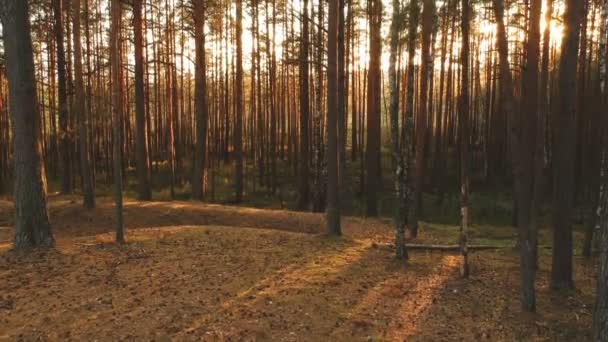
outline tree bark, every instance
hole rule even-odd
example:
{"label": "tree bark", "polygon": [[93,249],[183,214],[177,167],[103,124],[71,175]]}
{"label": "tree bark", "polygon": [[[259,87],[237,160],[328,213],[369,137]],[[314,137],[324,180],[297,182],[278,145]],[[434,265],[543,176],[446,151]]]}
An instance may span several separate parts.
{"label": "tree bark", "polygon": [[382,51],[381,46],[381,25],[382,21],[381,10],[381,2],[378,0],[369,0],[368,7],[369,7],[370,49],[367,101],[367,133],[366,156],[365,160],[366,164],[366,215],[373,217],[378,215],[378,191],[381,185],[380,179],[380,160],[381,106],[381,55]]}
{"label": "tree bark", "polygon": [[137,190],[138,200],[151,200],[151,191],[148,149],[148,133],[146,125],[146,119],[147,115],[145,103],[146,100],[144,78],[144,67],[145,63],[144,50],[144,39],[142,13],[143,0],[133,0],[134,47],[135,63],[135,98],[136,132],[135,146],[136,154]]}
{"label": "tree bark", "polygon": [[299,193],[297,206],[299,210],[304,210],[308,209],[310,188],[309,187],[309,157],[310,153],[309,142],[309,68],[308,60],[309,40],[308,0],[304,0],[303,4],[302,23],[302,30],[300,38],[299,74],[300,84],[300,151],[298,161],[300,168],[298,177],[299,181]]}
{"label": "tree bark", "polygon": [[390,116],[391,138],[391,152],[392,156],[395,198],[396,202],[394,216],[395,234],[396,256],[397,260],[408,260],[408,255],[405,243],[405,229],[407,225],[408,213],[408,200],[407,195],[408,191],[407,186],[408,171],[406,162],[409,148],[407,141],[402,147],[400,143],[399,114],[399,93],[397,65],[397,55],[399,47],[399,31],[401,11],[400,9],[399,0],[392,0],[393,14],[390,30],[390,50],[389,71],[390,93]]}
{"label": "tree bark", "polygon": [[563,289],[573,288],[572,267],[572,223],[576,150],[576,83],[577,59],[584,2],[579,0],[567,0],[564,21],[565,25],[562,44],[562,51],[559,69],[559,85],[558,110],[555,117],[556,131],[554,163],[554,198],[553,208],[554,214],[553,221],[554,229],[551,282],[552,288]]}
{"label": "tree bark", "polygon": [[15,223],[15,232],[13,244],[14,249],[25,249],[35,247],[49,247],[54,245],[54,239],[50,227],[46,199],[46,177],[44,165],[42,158],[42,147],[40,139],[41,121],[37,97],[30,25],[28,1],[16,0],[5,0],[0,3],[0,14],[2,21],[7,74],[9,89],[13,144]]}
{"label": "tree bark", "polygon": [[243,198],[243,142],[242,138],[243,104],[243,69],[242,34],[242,0],[237,0],[236,5],[236,30],[235,34],[236,44],[236,61],[235,94],[235,120],[234,147],[236,163],[235,164],[235,202],[238,203],[242,202]]}
{"label": "tree bark", "polygon": [[54,20],[54,29],[56,42],[57,63],[57,67],[59,119],[59,149],[62,173],[61,180],[61,192],[64,194],[70,194],[72,191],[72,181],[70,151],[71,146],[68,117],[69,116],[66,61],[64,43],[63,0],[53,0]]}
{"label": "tree bark", "polygon": [[197,200],[203,200],[204,194],[205,169],[206,165],[207,133],[208,117],[206,99],[206,67],[205,44],[204,22],[205,18],[205,8],[204,0],[194,0],[194,22],[195,46],[196,50],[195,81],[196,143],[194,161],[194,172],[192,182],[192,188],[193,198]]}
{"label": "tree bark", "polygon": [[122,193],[123,186],[122,167],[122,138],[123,112],[122,75],[122,46],[121,41],[122,19],[122,7],[121,0],[111,0],[111,6],[110,13],[111,21],[109,41],[110,52],[111,82],[111,102],[113,118],[113,160],[114,182],[114,195],[116,214],[116,233],[115,238],[117,243],[124,243],[123,215],[122,210],[123,206]]}
{"label": "tree bark", "polygon": [[[598,220],[600,244],[600,253],[595,307],[593,328],[594,336],[594,341],[608,341],[608,137],[608,119],[605,115],[602,119],[600,132],[603,132],[603,136],[601,163],[600,186],[599,193]],[[608,101],[607,99],[606,80],[608,80],[606,43],[608,39],[608,0],[602,0],[602,7],[600,33],[599,69],[600,89],[604,109]]]}
{"label": "tree bark", "polygon": [[435,0],[423,0],[424,7],[422,14],[422,44],[421,59],[420,82],[420,97],[418,114],[416,121],[416,128],[415,132],[416,138],[416,165],[414,181],[414,199],[415,203],[412,207],[412,235],[417,237],[418,229],[418,217],[422,207],[422,188],[424,184],[424,177],[426,165],[426,156],[425,156],[429,115],[427,106],[429,101],[429,83],[433,66],[431,55],[431,36],[434,24],[436,12]]}
{"label": "tree bark", "polygon": [[[407,129],[408,123],[414,123],[414,91],[415,65],[414,65],[416,49],[416,40],[420,10],[418,0],[412,0],[410,4],[408,36],[408,44],[407,83],[407,92],[405,106],[405,124],[403,128],[403,137],[401,137],[401,142],[405,148],[413,148],[413,128],[410,134]],[[415,213],[411,212],[411,207],[407,203],[402,205],[408,206],[408,220],[410,223],[409,232],[414,239],[416,237],[417,231],[414,227],[417,223],[414,222]],[[403,162],[409,163],[408,169],[411,170],[415,167],[415,162],[410,163],[407,159]],[[413,177],[410,177],[408,187],[415,186]]]}
{"label": "tree bark", "polygon": [[340,218],[339,190],[338,171],[338,138],[337,117],[338,113],[337,102],[337,87],[338,77],[337,73],[338,63],[337,49],[338,33],[338,14],[339,0],[329,0],[328,21],[328,42],[327,95],[327,163],[328,181],[326,218],[328,233],[337,236],[341,235]]}
{"label": "tree bark", "polygon": [[461,215],[460,236],[460,275],[466,279],[469,275],[468,254],[467,241],[468,237],[469,213],[469,130],[469,85],[470,37],[470,11],[469,0],[462,0],[461,17],[462,42],[461,61],[462,68],[461,73],[461,92],[459,102],[459,119],[460,161],[460,175],[461,179],[460,190],[460,211]]}
{"label": "tree bark", "polygon": [[73,34],[74,56],[75,82],[75,95],[74,108],[78,115],[79,137],[80,166],[81,170],[83,193],[84,199],[83,203],[86,208],[90,209],[95,207],[95,203],[93,181],[91,173],[89,158],[88,127],[88,118],[89,114],[86,109],[85,98],[85,89],[83,75],[80,19],[81,15],[80,10],[80,0],[72,0],[73,20]]}

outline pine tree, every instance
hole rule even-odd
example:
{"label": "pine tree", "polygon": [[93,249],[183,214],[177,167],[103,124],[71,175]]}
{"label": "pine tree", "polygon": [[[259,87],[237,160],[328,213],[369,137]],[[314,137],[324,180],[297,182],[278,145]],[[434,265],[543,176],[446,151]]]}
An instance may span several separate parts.
{"label": "pine tree", "polygon": [[147,115],[144,76],[145,61],[144,50],[144,31],[142,14],[143,0],[133,0],[134,49],[135,63],[135,91],[136,137],[135,141],[136,147],[137,190],[138,200],[151,200],[151,191],[149,162],[148,147],[148,133],[146,123]]}
{"label": "pine tree", "polygon": [[559,87],[558,108],[555,118],[556,128],[554,166],[554,211],[553,223],[554,227],[551,286],[560,289],[573,288],[572,267],[572,207],[574,192],[576,142],[576,112],[577,58],[580,39],[581,24],[584,13],[582,0],[567,0],[564,16],[565,31],[563,35],[561,58],[559,68]]}
{"label": "pine tree", "polygon": [[460,251],[461,255],[460,266],[460,275],[465,278],[469,276],[468,254],[467,241],[468,237],[469,213],[469,148],[470,141],[469,130],[469,118],[470,112],[469,103],[470,99],[469,94],[470,50],[470,22],[471,8],[469,4],[469,0],[462,0],[461,5],[461,20],[462,40],[461,63],[462,68],[461,73],[461,92],[459,100],[459,129],[460,157],[460,212],[461,216],[460,231]]}
{"label": "pine tree", "polygon": [[121,41],[122,19],[122,5],[120,0],[111,0],[111,5],[110,12],[111,22],[109,39],[110,55],[110,63],[112,79],[111,87],[112,91],[111,102],[113,118],[113,150],[114,196],[116,212],[116,243],[124,243],[123,212],[123,202],[122,195],[123,187],[122,160],[123,152],[122,148],[123,104],[122,73],[122,46]]}
{"label": "pine tree", "polygon": [[[602,124],[603,136],[601,155],[599,201],[598,213],[599,215],[598,219],[600,246],[599,269],[598,268],[596,299],[593,325],[594,341],[604,341],[608,340],[608,137],[608,117],[604,115]],[[604,106],[608,103],[608,92],[606,88],[606,80],[608,79],[607,62],[607,54],[606,47],[608,39],[608,0],[603,0],[601,10],[600,36],[599,60],[600,82],[601,100]]]}
{"label": "pine tree", "polygon": [[85,87],[84,84],[82,60],[81,25],[80,26],[81,8],[81,0],[72,0],[74,61],[75,79],[75,90],[74,107],[75,111],[78,116],[79,138],[80,166],[82,178],[83,193],[84,199],[83,203],[86,208],[90,209],[95,207],[95,202],[93,182],[89,158],[88,125],[88,113],[86,109]]}
{"label": "pine tree", "polygon": [[203,0],[194,0],[194,7],[193,11],[196,52],[195,79],[196,142],[194,162],[194,172],[192,182],[193,199],[202,200],[204,195],[204,187],[206,160],[207,138],[207,129],[208,123],[206,97],[206,64],[204,23],[205,15],[205,6]]}
{"label": "pine tree", "polygon": [[2,21],[7,74],[9,89],[13,144],[14,173],[15,232],[13,245],[15,249],[25,249],[35,247],[48,247],[54,245],[54,240],[50,226],[46,201],[46,177],[44,165],[42,161],[41,128],[41,122],[37,96],[35,77],[28,1],[16,0],[5,0],[0,3],[0,14]]}
{"label": "pine tree", "polygon": [[337,50],[338,32],[338,16],[339,0],[329,0],[328,18],[328,45],[327,90],[327,163],[328,181],[326,217],[328,233],[332,235],[341,235],[340,214],[338,168],[338,141],[337,118],[338,113],[337,102],[337,88],[338,76],[337,72],[338,62]]}
{"label": "pine tree", "polygon": [[242,202],[243,198],[243,126],[243,67],[242,36],[242,0],[237,0],[236,9],[236,30],[235,34],[236,46],[236,60],[235,99],[236,107],[235,105],[234,149],[236,162],[235,165],[235,201],[238,203]]}

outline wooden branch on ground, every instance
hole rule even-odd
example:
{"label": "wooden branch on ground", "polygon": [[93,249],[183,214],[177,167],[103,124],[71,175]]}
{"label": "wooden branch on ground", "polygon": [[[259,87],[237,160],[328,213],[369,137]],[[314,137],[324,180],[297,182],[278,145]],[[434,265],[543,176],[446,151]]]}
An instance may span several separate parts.
{"label": "wooden branch on ground", "polygon": [[[406,244],[406,248],[409,250],[433,250],[452,251],[456,251],[460,250],[460,245],[446,245],[424,244]],[[500,249],[509,248],[511,247],[484,245],[468,245],[466,249],[473,250],[485,250]]]}
{"label": "wooden branch on ground", "polygon": [[[406,244],[406,248],[409,250],[429,250],[452,251],[456,251],[460,250],[460,245],[447,245],[425,244]],[[481,245],[468,245],[467,248],[469,250],[489,250],[508,249],[512,249],[517,247],[515,246],[503,246]],[[376,246],[393,250],[395,249],[395,244],[376,244]],[[539,249],[551,249],[551,246],[538,246]]]}

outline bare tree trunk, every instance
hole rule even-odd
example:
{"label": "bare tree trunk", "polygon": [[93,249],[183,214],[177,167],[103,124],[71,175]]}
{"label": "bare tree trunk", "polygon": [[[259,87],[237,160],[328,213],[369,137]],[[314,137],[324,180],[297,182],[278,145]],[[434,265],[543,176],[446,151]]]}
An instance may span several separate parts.
{"label": "bare tree trunk", "polygon": [[[597,287],[593,329],[594,333],[594,340],[599,342],[608,340],[608,151],[606,135],[608,131],[604,126],[604,145],[602,154],[601,180],[599,213],[600,239],[600,250],[599,267],[597,279]],[[604,119],[605,127],[608,120]]]}
{"label": "bare tree trunk", "polygon": [[89,159],[88,134],[88,118],[89,114],[86,109],[85,98],[85,89],[83,76],[81,34],[80,21],[81,11],[80,0],[72,0],[73,20],[73,34],[74,56],[75,78],[75,103],[74,108],[78,115],[79,137],[80,167],[81,167],[82,181],[84,200],[84,206],[89,209],[94,208],[95,204],[94,191]]}
{"label": "bare tree trunk", "polygon": [[114,121],[113,126],[113,148],[114,192],[116,211],[116,243],[124,243],[123,215],[122,210],[123,205],[122,196],[123,183],[122,174],[122,130],[123,116],[122,111],[123,107],[122,84],[122,67],[121,39],[122,19],[122,5],[120,0],[111,0],[111,21],[109,41],[110,53],[110,62],[112,81],[112,95],[111,99],[112,111]]}
{"label": "bare tree trunk", "polygon": [[37,97],[30,25],[28,1],[16,0],[5,0],[0,3],[0,14],[2,21],[7,74],[9,89],[13,144],[15,223],[15,232],[13,244],[15,249],[25,249],[35,247],[49,247],[55,245],[49,222],[46,199],[46,177],[42,155],[42,147],[40,139],[41,121]]}
{"label": "bare tree trunk", "polygon": [[236,43],[236,59],[235,100],[236,104],[235,113],[235,119],[234,148],[236,161],[235,170],[235,201],[238,203],[242,202],[243,196],[243,142],[242,138],[243,106],[243,68],[242,35],[242,0],[237,0],[236,13],[236,31],[235,35]]}
{"label": "bare tree trunk", "polygon": [[522,308],[527,311],[535,311],[535,291],[534,286],[536,263],[536,200],[540,195],[536,192],[540,191],[536,177],[538,151],[539,147],[542,151],[542,137],[537,137],[538,111],[538,57],[540,53],[540,24],[541,4],[540,0],[532,0],[530,11],[530,27],[527,43],[527,53],[528,57],[523,82],[524,91],[523,98],[523,108],[526,112],[525,118],[515,111],[514,87],[509,64],[509,56],[507,38],[504,21],[504,0],[494,0],[494,9],[497,22],[497,40],[500,62],[501,97],[504,115],[511,119],[509,134],[513,164],[513,173],[516,193],[515,197],[517,205],[517,225],[519,229],[520,262],[521,266]]}
{"label": "bare tree trunk", "polygon": [[59,110],[59,148],[62,172],[61,181],[61,192],[69,195],[72,191],[72,181],[70,153],[70,147],[71,147],[68,118],[69,114],[67,80],[66,61],[64,43],[63,0],[53,0],[54,19],[54,29],[56,41],[57,65],[58,92]]}
{"label": "bare tree trunk", "polygon": [[535,311],[535,302],[534,285],[537,249],[537,209],[540,198],[544,143],[544,133],[542,119],[540,121],[538,100],[540,40],[540,20],[542,4],[541,0],[532,0],[530,8],[530,26],[527,44],[527,61],[523,76],[523,108],[527,113],[525,119],[521,116],[514,119],[520,121],[520,140],[517,146],[513,147],[519,155],[520,170],[515,172],[515,181],[519,183],[517,196],[519,201],[518,210],[518,221],[520,240],[520,247],[522,294],[522,305],[526,311]]}
{"label": "bare tree trunk", "polygon": [[577,54],[580,38],[581,23],[583,16],[583,1],[577,0],[567,0],[564,21],[566,28],[563,37],[561,59],[559,69],[559,104],[555,119],[556,129],[556,151],[554,159],[554,230],[551,286],[555,288],[564,289],[573,288],[572,267],[572,208],[575,184],[574,185],[576,145],[576,88]]}
{"label": "bare tree trunk", "polygon": [[343,186],[346,176],[346,121],[346,106],[347,102],[345,98],[346,94],[346,72],[345,68],[346,64],[345,27],[345,17],[344,12],[346,0],[339,0],[338,15],[338,91],[337,95],[338,121],[338,151],[339,169],[338,173],[339,177],[340,189],[343,195],[346,188],[347,187]]}
{"label": "bare tree trunk", "polygon": [[[420,10],[418,0],[412,0],[410,3],[408,39],[407,92],[405,106],[405,117],[403,131],[403,137],[401,137],[401,142],[405,148],[410,148],[408,144],[413,145],[413,134],[408,134],[407,126],[410,121],[413,125],[414,107],[414,90],[415,64],[414,66],[416,47],[416,40]],[[408,216],[408,222],[410,223],[409,230],[412,237],[416,238],[417,230],[413,228],[417,223],[414,218],[415,214],[409,212],[405,214]],[[409,164],[408,170],[412,170],[415,163],[411,163],[407,160],[403,161]],[[408,187],[414,185],[414,179],[410,177]],[[412,209],[409,205],[409,203],[404,203],[408,208],[408,212]],[[405,202],[410,199],[404,199]]]}
{"label": "bare tree trunk", "polygon": [[381,70],[380,66],[381,52],[381,2],[378,0],[368,0],[370,35],[369,33],[370,45],[369,72],[368,80],[367,105],[367,135],[366,156],[365,160],[366,164],[366,216],[378,216],[378,211],[377,205],[378,199],[378,191],[381,185],[380,176],[380,162],[381,98]]}
{"label": "bare tree trunk", "polygon": [[397,65],[397,54],[399,46],[399,22],[401,19],[401,12],[399,4],[399,0],[392,0],[393,14],[390,30],[390,50],[389,71],[390,93],[390,116],[391,138],[391,148],[394,178],[395,196],[396,202],[394,215],[396,255],[397,259],[402,260],[408,260],[408,255],[405,243],[405,229],[407,225],[408,213],[408,185],[407,180],[409,172],[407,168],[407,159],[409,148],[408,141],[402,146],[400,146],[399,112],[399,93]]}
{"label": "bare tree trunk", "polygon": [[196,52],[195,79],[195,100],[196,122],[196,144],[194,160],[194,172],[192,182],[192,188],[193,198],[199,200],[203,200],[204,194],[204,187],[207,141],[207,126],[208,124],[206,98],[206,64],[204,23],[205,15],[204,0],[194,0],[194,25]]}
{"label": "bare tree trunk", "polygon": [[429,118],[428,104],[429,100],[429,83],[433,66],[431,55],[431,36],[434,24],[436,12],[435,0],[423,0],[424,6],[422,14],[422,43],[420,81],[420,96],[419,107],[416,123],[416,164],[414,182],[414,199],[415,203],[412,207],[412,222],[411,227],[413,236],[417,236],[418,230],[418,217],[422,207],[422,188],[424,185],[424,177],[426,166],[426,158],[425,154],[426,150],[427,134]]}
{"label": "bare tree trunk", "polygon": [[325,207],[325,196],[326,180],[324,174],[324,156],[322,132],[323,94],[323,89],[324,71],[322,65],[324,52],[323,50],[325,38],[322,28],[324,20],[324,3],[320,2],[316,12],[318,23],[317,21],[315,60],[315,68],[316,78],[314,86],[315,99],[314,104],[314,113],[312,126],[313,134],[312,142],[313,146],[313,161],[312,159],[313,171],[312,206],[313,212],[322,212]]}
{"label": "bare tree trunk", "polygon": [[[593,329],[594,333],[594,341],[604,341],[608,340],[608,137],[608,118],[604,117],[600,131],[603,135],[601,163],[601,167],[598,214],[598,220],[600,244],[599,270],[597,280],[596,303],[595,305]],[[606,81],[608,78],[606,45],[608,38],[608,0],[602,0],[602,7],[600,33],[599,69],[600,73],[600,88],[603,106],[605,108],[607,101]]]}
{"label": "bare tree trunk", "polygon": [[459,121],[460,159],[461,182],[460,203],[461,216],[460,235],[460,251],[461,255],[460,268],[460,275],[465,278],[469,276],[467,239],[469,220],[469,115],[469,86],[470,38],[470,11],[469,0],[462,0],[461,17],[462,43],[461,62],[462,66],[461,75],[461,92],[459,102]]}
{"label": "bare tree trunk", "polygon": [[309,43],[308,0],[304,0],[303,4],[302,23],[302,30],[300,40],[299,72],[300,88],[300,151],[298,161],[300,168],[298,177],[299,183],[298,210],[307,210],[309,202],[309,157],[310,153],[309,144],[309,67],[308,59]]}
{"label": "bare tree trunk", "polygon": [[338,136],[337,117],[338,113],[337,102],[337,89],[338,76],[337,72],[338,64],[337,48],[338,34],[338,16],[339,0],[329,0],[328,21],[328,57],[327,80],[328,84],[327,89],[327,104],[328,108],[327,115],[327,165],[328,179],[327,202],[326,217],[328,232],[331,235],[341,235],[340,218],[339,190],[338,171]]}
{"label": "bare tree trunk", "polygon": [[144,51],[144,39],[142,13],[143,0],[133,0],[134,45],[135,63],[135,91],[136,137],[135,141],[136,145],[137,192],[139,200],[151,200],[151,191],[148,149],[148,132],[146,128],[146,119],[147,115],[145,102],[146,100],[144,78],[144,66],[145,62]]}

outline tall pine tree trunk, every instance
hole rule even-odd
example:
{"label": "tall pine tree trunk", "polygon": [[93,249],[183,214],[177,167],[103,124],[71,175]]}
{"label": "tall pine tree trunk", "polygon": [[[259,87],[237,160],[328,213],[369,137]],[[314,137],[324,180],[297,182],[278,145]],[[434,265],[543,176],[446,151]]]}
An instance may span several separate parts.
{"label": "tall pine tree trunk", "polygon": [[380,65],[381,61],[381,25],[382,21],[380,0],[369,0],[369,6],[370,47],[369,70],[367,100],[367,127],[366,164],[366,216],[378,216],[378,210],[377,205],[378,199],[378,191],[381,185],[380,176],[380,155],[381,93],[381,70]]}
{"label": "tall pine tree trunk", "polygon": [[[416,40],[420,10],[418,0],[412,0],[410,4],[408,36],[407,51],[408,49],[407,78],[407,92],[405,106],[405,123],[402,132],[401,142],[405,148],[412,148],[406,144],[409,144],[413,145],[413,134],[409,135],[407,128],[408,122],[414,123],[414,91],[415,65],[414,65],[416,49]],[[415,216],[417,216],[412,212],[408,212],[408,221],[410,224],[409,231],[412,237],[416,238],[417,230],[413,227],[417,224]],[[408,186],[412,186],[414,179],[410,177]],[[413,168],[415,163],[410,163],[409,171]],[[402,204],[408,206],[408,211],[412,211],[409,207],[409,203]]]}
{"label": "tall pine tree trunk", "polygon": [[61,169],[62,173],[61,180],[61,192],[64,194],[70,194],[72,191],[72,169],[70,155],[70,147],[71,149],[69,126],[69,113],[66,62],[64,43],[63,0],[53,0],[54,20],[54,29],[56,42],[57,64],[58,95],[59,117],[59,151],[61,163]]}
{"label": "tall pine tree trunk", "polygon": [[390,51],[389,68],[390,104],[391,151],[393,166],[393,170],[395,198],[396,202],[394,215],[396,254],[397,259],[402,260],[408,259],[408,255],[405,244],[405,229],[407,225],[408,213],[408,185],[407,180],[409,172],[407,162],[407,153],[410,149],[408,145],[408,141],[400,147],[399,110],[399,93],[397,65],[397,56],[399,45],[399,22],[401,17],[400,12],[399,0],[392,0],[393,14],[390,30]]}
{"label": "tall pine tree trunk", "polygon": [[242,0],[237,0],[236,9],[236,30],[235,34],[236,44],[236,61],[235,94],[235,120],[234,147],[236,163],[235,164],[235,199],[236,203],[242,202],[243,196],[243,130],[242,126],[243,122],[243,62],[242,39]]}
{"label": "tall pine tree trunk", "polygon": [[133,0],[134,47],[135,61],[135,96],[136,134],[135,144],[136,156],[137,188],[138,200],[151,200],[151,192],[148,149],[148,133],[146,125],[146,118],[147,116],[145,103],[146,99],[145,93],[144,74],[144,65],[145,61],[144,52],[144,39],[142,13],[143,0]]}
{"label": "tall pine tree trunk", "polygon": [[572,253],[572,234],[573,204],[575,187],[576,135],[576,85],[577,57],[580,38],[581,22],[584,16],[583,9],[584,2],[580,0],[567,0],[564,16],[565,31],[563,35],[561,59],[559,69],[559,84],[558,109],[555,114],[556,134],[555,144],[556,150],[554,157],[554,186],[553,221],[554,229],[551,284],[553,288],[564,289],[573,288]]}
{"label": "tall pine tree trunk", "polygon": [[307,210],[309,202],[309,144],[309,68],[308,58],[309,42],[308,0],[304,0],[303,4],[302,25],[302,30],[300,40],[299,70],[300,90],[300,152],[298,158],[298,162],[300,167],[298,177],[299,187],[298,210]]}
{"label": "tall pine tree trunk", "polygon": [[110,53],[111,83],[111,103],[113,118],[113,160],[114,182],[114,195],[116,214],[116,243],[124,243],[123,215],[122,211],[123,207],[122,192],[123,187],[122,166],[122,131],[123,121],[122,66],[121,38],[122,18],[122,5],[120,0],[111,0],[111,4],[110,13],[111,21],[109,41]]}
{"label": "tall pine tree trunk", "polygon": [[36,89],[28,1],[16,0],[5,0],[0,3],[0,15],[2,20],[6,67],[9,89],[13,144],[15,221],[14,249],[23,249],[37,247],[48,247],[54,244],[49,221],[46,199],[46,176],[42,156],[42,147],[40,139],[41,122]]}
{"label": "tall pine tree trunk", "polygon": [[207,136],[207,125],[206,84],[206,75],[205,36],[204,29],[205,9],[203,0],[194,0],[194,27],[196,52],[195,79],[195,106],[196,118],[195,122],[196,130],[196,143],[194,161],[194,172],[192,182],[192,187],[193,199],[202,200],[204,196],[204,189]]}
{"label": "tall pine tree trunk", "polygon": [[470,138],[469,133],[469,93],[470,35],[470,11],[469,0],[462,0],[461,17],[462,42],[461,61],[462,68],[461,73],[461,92],[459,102],[459,130],[460,152],[460,209],[461,213],[460,236],[460,252],[461,256],[460,265],[460,275],[465,278],[469,276],[468,254],[467,241],[468,237],[469,213],[469,145]]}
{"label": "tall pine tree trunk", "polygon": [[86,110],[85,97],[85,88],[83,76],[81,35],[80,20],[81,15],[80,8],[81,0],[72,0],[73,20],[73,34],[74,56],[75,82],[75,95],[74,108],[78,116],[79,140],[80,163],[84,201],[84,206],[90,209],[95,207],[94,188],[89,159],[88,128],[88,117],[90,113]]}
{"label": "tall pine tree trunk", "polygon": [[[604,111],[604,117],[601,119],[603,124],[600,130],[603,134],[602,146],[600,185],[599,195],[598,218],[600,245],[599,271],[597,279],[596,304],[595,305],[593,330],[594,332],[594,341],[604,341],[608,340],[608,118]],[[606,82],[608,78],[607,63],[607,55],[606,46],[608,38],[608,0],[602,0],[602,8],[600,34],[599,68],[600,72],[599,78],[603,107],[605,107],[608,101],[607,96]]]}
{"label": "tall pine tree trunk", "polygon": [[337,116],[339,111],[337,107],[338,77],[338,57],[337,53],[338,43],[338,18],[339,0],[329,0],[328,18],[328,45],[327,90],[327,161],[328,183],[327,197],[326,220],[328,233],[332,235],[341,235],[340,218],[339,190],[338,171],[338,123]]}
{"label": "tall pine tree trunk", "polygon": [[414,189],[415,193],[414,198],[415,202],[412,208],[412,235],[417,237],[418,229],[418,217],[422,207],[422,188],[424,184],[424,178],[426,162],[426,158],[425,154],[426,150],[427,134],[429,118],[428,108],[429,96],[429,84],[432,67],[433,69],[431,54],[431,36],[433,29],[435,18],[436,6],[434,0],[423,0],[424,6],[422,14],[422,43],[420,81],[420,96],[419,107],[416,123],[416,165],[414,181],[415,182]]}

